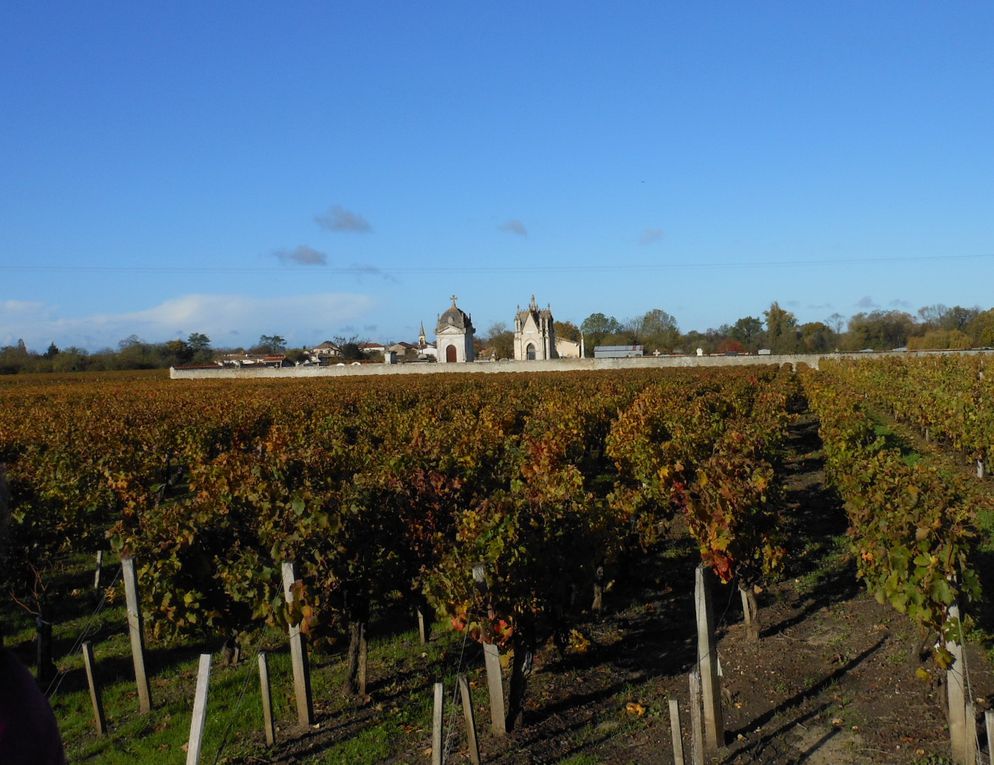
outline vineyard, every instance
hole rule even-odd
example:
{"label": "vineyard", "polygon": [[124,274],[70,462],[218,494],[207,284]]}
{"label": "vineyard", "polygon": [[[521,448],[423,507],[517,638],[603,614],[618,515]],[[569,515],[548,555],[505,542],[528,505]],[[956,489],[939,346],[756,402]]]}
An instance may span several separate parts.
{"label": "vineyard", "polygon": [[[485,761],[628,762],[643,755],[585,754],[581,745],[544,750],[535,733],[569,702],[549,701],[549,676],[564,671],[579,685],[623,627],[653,622],[651,687],[625,703],[623,732],[636,738],[651,761],[673,762],[665,698],[686,699],[686,683],[662,686],[661,676],[685,677],[696,662],[682,645],[693,638],[694,567],[707,570],[727,689],[781,652],[769,643],[788,638],[788,605],[803,602],[804,589],[848,593],[856,579],[890,611],[865,617],[904,635],[903,664],[889,667],[908,681],[938,726],[946,724],[938,684],[973,656],[978,688],[990,679],[982,651],[961,643],[985,644],[990,615],[981,595],[994,509],[987,472],[994,441],[994,363],[983,357],[948,357],[823,363],[821,371],[752,367],[535,375],[433,376],[353,380],[173,383],[145,376],[29,382],[0,386],[0,460],[9,496],[3,534],[6,645],[37,663],[74,761],[130,761],[140,738],[189,724],[189,662],[198,651],[213,652],[224,667],[218,702],[231,718],[214,732],[215,761],[425,761],[430,680],[470,672],[480,708],[487,708],[481,646],[494,646],[506,665],[505,737],[484,736]],[[110,560],[134,560],[154,681],[149,719],[143,723],[127,693],[128,653],[113,668],[122,723],[109,746],[74,719],[88,715],[78,642],[95,635],[94,652],[125,641],[126,623],[111,624],[123,592]],[[254,720],[259,701],[244,703],[257,651],[273,653],[275,675],[287,674],[286,634],[299,630],[312,664],[316,727],[292,735],[291,690],[277,692],[276,715],[284,717],[282,740],[268,749]],[[773,720],[777,693],[801,706],[809,697],[771,688],[764,699],[721,697],[730,732],[712,755],[729,762],[780,762],[770,741],[758,747],[751,722]],[[863,760],[913,762],[943,748],[933,739]],[[80,584],[96,551],[106,551],[105,582],[94,596]],[[62,618],[70,626],[59,644],[34,653]],[[329,725],[340,732],[309,749],[299,743]],[[981,710],[970,699],[966,727],[983,731]],[[461,746],[449,741],[448,762],[466,761]],[[418,621],[426,642],[406,650]],[[831,574],[814,570],[815,558],[836,566]],[[373,741],[370,730],[386,730],[387,743]],[[386,728],[368,726],[393,714]]]}

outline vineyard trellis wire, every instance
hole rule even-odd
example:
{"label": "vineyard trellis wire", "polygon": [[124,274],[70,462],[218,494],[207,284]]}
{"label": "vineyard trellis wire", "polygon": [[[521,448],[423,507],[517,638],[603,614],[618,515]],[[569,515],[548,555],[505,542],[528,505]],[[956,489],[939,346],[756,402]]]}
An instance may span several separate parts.
{"label": "vineyard trellis wire", "polygon": [[59,690],[65,677],[69,674],[69,669],[65,668],[66,660],[70,657],[75,655],[87,638],[96,633],[90,631],[97,617],[107,604],[107,592],[112,590],[121,575],[122,568],[118,566],[114,577],[111,582],[102,592],[96,607],[85,623],[83,628],[70,648],[65,654],[60,662],[63,666],[51,680],[45,691],[45,696],[52,702]]}

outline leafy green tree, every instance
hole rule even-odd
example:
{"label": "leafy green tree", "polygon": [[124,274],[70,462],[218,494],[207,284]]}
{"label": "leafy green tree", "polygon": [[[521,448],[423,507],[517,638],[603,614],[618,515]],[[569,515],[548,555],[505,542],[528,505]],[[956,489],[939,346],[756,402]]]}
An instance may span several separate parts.
{"label": "leafy green tree", "polygon": [[272,355],[281,354],[286,351],[286,340],[282,336],[276,335],[261,335],[258,343],[252,350],[258,353],[263,353]]}
{"label": "leafy green tree", "polygon": [[701,348],[704,353],[710,353],[716,351],[716,346],[712,337],[705,333],[695,330],[691,330],[681,337],[681,351],[692,355],[696,353],[696,348]]}
{"label": "leafy green tree", "polygon": [[790,353],[797,350],[797,320],[793,313],[780,307],[775,300],[764,314],[766,326],[766,338],[767,346],[775,353]]}
{"label": "leafy green tree", "polygon": [[994,346],[994,308],[980,313],[970,322],[968,329],[973,347],[987,347]]}
{"label": "leafy green tree", "polygon": [[915,328],[914,320],[908,313],[897,311],[877,311],[856,314],[850,319],[845,344],[848,350],[860,350],[867,348],[886,350],[906,345]]}
{"label": "leafy green tree", "polygon": [[112,352],[107,361],[109,368],[122,370],[127,369],[153,369],[163,366],[162,355],[156,351],[155,347],[147,343],[136,335],[132,334],[119,342],[116,357]]}
{"label": "leafy green tree", "polygon": [[89,367],[89,353],[84,349],[73,346],[71,346],[62,350],[57,356],[52,359],[52,372],[75,372],[87,370]]}
{"label": "leafy green tree", "polygon": [[748,316],[738,319],[730,329],[730,334],[732,338],[742,344],[749,351],[756,351],[765,338],[763,334],[763,326],[761,320],[757,317]]}
{"label": "leafy green tree", "polygon": [[947,310],[942,318],[941,325],[941,329],[960,331],[964,331],[969,325],[980,313],[979,308],[965,308],[961,306],[955,306]]}
{"label": "leafy green tree", "polygon": [[609,317],[602,313],[594,313],[589,316],[581,323],[580,328],[586,339],[585,345],[587,355],[592,357],[595,346],[604,344],[605,337],[618,333],[621,329],[621,325],[613,316]]}
{"label": "leafy green tree", "polygon": [[196,362],[205,362],[210,361],[212,357],[211,340],[207,335],[197,332],[193,332],[187,338],[186,343],[190,350],[192,360]]}
{"label": "leafy green tree", "polygon": [[287,360],[295,364],[299,364],[309,359],[309,355],[306,349],[294,349],[287,352]]}
{"label": "leafy green tree", "polygon": [[831,351],[836,344],[837,337],[830,327],[821,322],[811,322],[801,325],[799,330],[803,351],[810,353],[823,353]]}
{"label": "leafy green tree", "polygon": [[357,337],[344,338],[344,337],[337,336],[331,340],[335,345],[339,347],[342,361],[352,361],[361,360],[365,358],[359,346]]}
{"label": "leafy green tree", "polygon": [[625,329],[632,335],[633,344],[643,344],[648,352],[659,350],[671,351],[679,342],[679,329],[675,318],[663,310],[657,308],[649,311],[641,317],[629,320],[625,325]]}
{"label": "leafy green tree", "polygon": [[172,366],[179,364],[186,364],[190,363],[193,357],[193,352],[187,343],[181,339],[177,339],[166,342],[161,346],[162,354],[168,363]]}
{"label": "leafy green tree", "polygon": [[958,305],[950,308],[940,303],[920,308],[918,312],[918,317],[923,330],[967,331],[971,322],[981,314],[980,308],[966,308]]}

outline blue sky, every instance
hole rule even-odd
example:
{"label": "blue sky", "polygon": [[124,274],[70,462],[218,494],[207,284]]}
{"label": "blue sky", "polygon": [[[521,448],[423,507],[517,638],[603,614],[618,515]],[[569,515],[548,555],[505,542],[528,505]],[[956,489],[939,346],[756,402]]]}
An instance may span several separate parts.
{"label": "blue sky", "polygon": [[420,320],[430,329],[454,292],[481,332],[535,295],[560,318],[578,322],[596,310],[622,319],[659,306],[675,316],[683,330],[706,328],[760,313],[775,299],[806,321],[877,308],[913,310],[930,303],[992,306],[994,291],[994,4],[973,2],[537,3],[37,3],[10,1],[0,5],[0,344],[112,346],[132,332],[151,342],[205,331],[218,346],[250,345],[262,334],[282,334],[296,347],[344,334],[382,340],[415,339]]}

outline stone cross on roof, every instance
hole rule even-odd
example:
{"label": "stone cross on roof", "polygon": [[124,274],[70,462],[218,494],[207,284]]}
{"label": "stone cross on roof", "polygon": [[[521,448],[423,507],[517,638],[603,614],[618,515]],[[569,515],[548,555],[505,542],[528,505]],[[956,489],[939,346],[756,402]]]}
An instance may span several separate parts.
{"label": "stone cross on roof", "polygon": [[457,296],[454,294],[450,296],[450,297],[453,307],[457,306],[456,305],[457,300]]}

